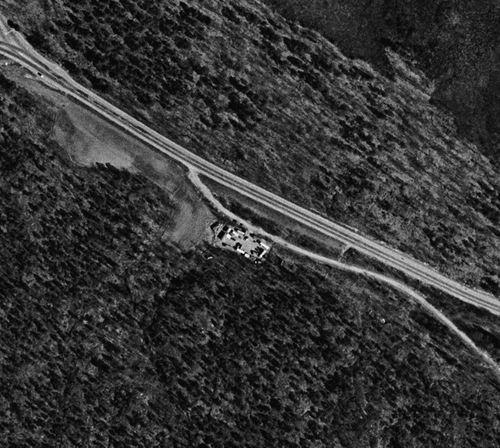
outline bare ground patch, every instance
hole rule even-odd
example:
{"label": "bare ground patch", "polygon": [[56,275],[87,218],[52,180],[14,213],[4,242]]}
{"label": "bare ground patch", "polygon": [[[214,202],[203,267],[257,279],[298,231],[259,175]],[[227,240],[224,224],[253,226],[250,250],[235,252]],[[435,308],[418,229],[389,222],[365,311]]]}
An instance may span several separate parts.
{"label": "bare ground patch", "polygon": [[66,149],[74,161],[81,165],[90,166],[96,163],[109,163],[113,166],[133,172],[137,172],[134,163],[134,156],[129,148],[130,144],[125,137],[118,134],[104,124],[92,118],[89,113],[81,113],[78,107],[70,105],[59,111],[53,131],[53,135],[57,142]]}
{"label": "bare ground patch", "polygon": [[16,63],[1,67],[3,73],[18,84],[41,97],[58,110],[52,130],[52,136],[67,153],[73,162],[87,167],[99,163],[108,163],[118,168],[141,174],[157,184],[168,193],[177,210],[176,215],[172,217],[173,224],[163,236],[178,244],[182,248],[186,249],[200,242],[211,238],[210,225],[215,219],[209,208],[200,198],[187,178],[185,168],[141,143],[136,139],[103,120],[84,108],[72,102],[63,95],[45,86]]}
{"label": "bare ground patch", "polygon": [[96,163],[108,163],[119,168],[142,174],[168,192],[178,211],[174,218],[174,224],[164,235],[184,248],[188,248],[208,238],[210,234],[209,225],[214,219],[208,208],[200,199],[187,180],[185,169],[180,165],[160,154],[81,107],[70,102],[59,110],[53,129],[53,136],[56,140],[69,154],[76,163],[86,166],[90,166]]}

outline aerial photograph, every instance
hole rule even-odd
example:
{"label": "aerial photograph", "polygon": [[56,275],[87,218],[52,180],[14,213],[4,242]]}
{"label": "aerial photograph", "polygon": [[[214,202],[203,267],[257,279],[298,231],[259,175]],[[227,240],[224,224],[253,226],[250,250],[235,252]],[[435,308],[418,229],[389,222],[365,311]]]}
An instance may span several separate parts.
{"label": "aerial photograph", "polygon": [[489,0],[0,0],[0,448],[500,448],[500,1]]}

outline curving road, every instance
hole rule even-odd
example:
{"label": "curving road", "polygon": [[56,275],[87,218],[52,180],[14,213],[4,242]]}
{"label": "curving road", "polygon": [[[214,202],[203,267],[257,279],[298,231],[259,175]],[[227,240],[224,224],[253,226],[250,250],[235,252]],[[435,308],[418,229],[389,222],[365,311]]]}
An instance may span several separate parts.
{"label": "curving road", "polygon": [[463,301],[485,309],[500,316],[500,300],[484,292],[468,288],[446,277],[415,259],[397,250],[383,245],[282,198],[239,177],[234,175],[194,154],[151,129],[76,82],[59,67],[32,50],[19,34],[5,27],[5,21],[0,17],[0,53],[7,58],[20,64],[37,76],[40,82],[62,93],[97,113],[102,118],[114,124],[156,150],[187,166],[191,171],[199,173],[284,215],[293,220],[322,233],[327,236],[336,239],[385,264],[401,271],[413,278],[435,287]]}

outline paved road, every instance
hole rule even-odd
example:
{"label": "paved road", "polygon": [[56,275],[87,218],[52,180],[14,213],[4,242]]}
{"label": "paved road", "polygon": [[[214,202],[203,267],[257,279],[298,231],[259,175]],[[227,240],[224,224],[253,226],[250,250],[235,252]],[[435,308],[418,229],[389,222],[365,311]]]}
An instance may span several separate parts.
{"label": "paved road", "polygon": [[[0,43],[0,54],[19,63],[38,76],[40,82],[61,92],[89,108],[106,120],[113,123],[151,147],[180,162],[189,168],[270,208],[279,212],[293,220],[340,241],[385,264],[401,271],[413,278],[435,287],[463,301],[488,310],[500,316],[500,300],[484,292],[470,289],[446,277],[404,253],[381,244],[299,206],[232,174],[192,153],[146,126],[89,90],[78,84],[57,66],[33,51],[27,46],[19,43],[21,38],[12,32],[7,39],[0,26],[5,42]],[[10,39],[13,33],[15,38]]]}
{"label": "paved road", "polygon": [[[424,296],[399,281],[381,274],[356,266],[351,265],[326,257],[317,254],[292,244],[275,235],[270,234],[260,229],[248,222],[244,222],[250,231],[259,232],[269,240],[294,252],[317,261],[322,264],[328,265],[337,269],[360,274],[387,284],[404,293],[411,297],[438,320],[450,329],[452,333],[459,337],[462,342],[475,353],[492,368],[496,375],[500,378],[500,367],[490,355],[477,347],[467,334],[462,331],[443,313],[428,302]],[[196,171],[193,170],[189,172],[189,178],[192,182],[213,205],[217,209],[226,215],[231,219],[241,220],[241,218],[224,208],[213,195],[206,185],[202,183]]]}

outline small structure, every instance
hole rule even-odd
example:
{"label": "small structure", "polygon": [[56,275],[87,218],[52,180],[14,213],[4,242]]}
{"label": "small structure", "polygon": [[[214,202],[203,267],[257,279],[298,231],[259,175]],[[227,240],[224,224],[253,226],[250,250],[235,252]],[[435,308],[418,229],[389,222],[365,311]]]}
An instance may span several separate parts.
{"label": "small structure", "polygon": [[267,253],[269,253],[271,247],[270,244],[259,239],[253,234],[243,227],[217,223],[211,227],[215,234],[214,243],[217,246],[221,246],[230,249],[232,249],[246,258],[251,259],[257,262],[261,262]]}

